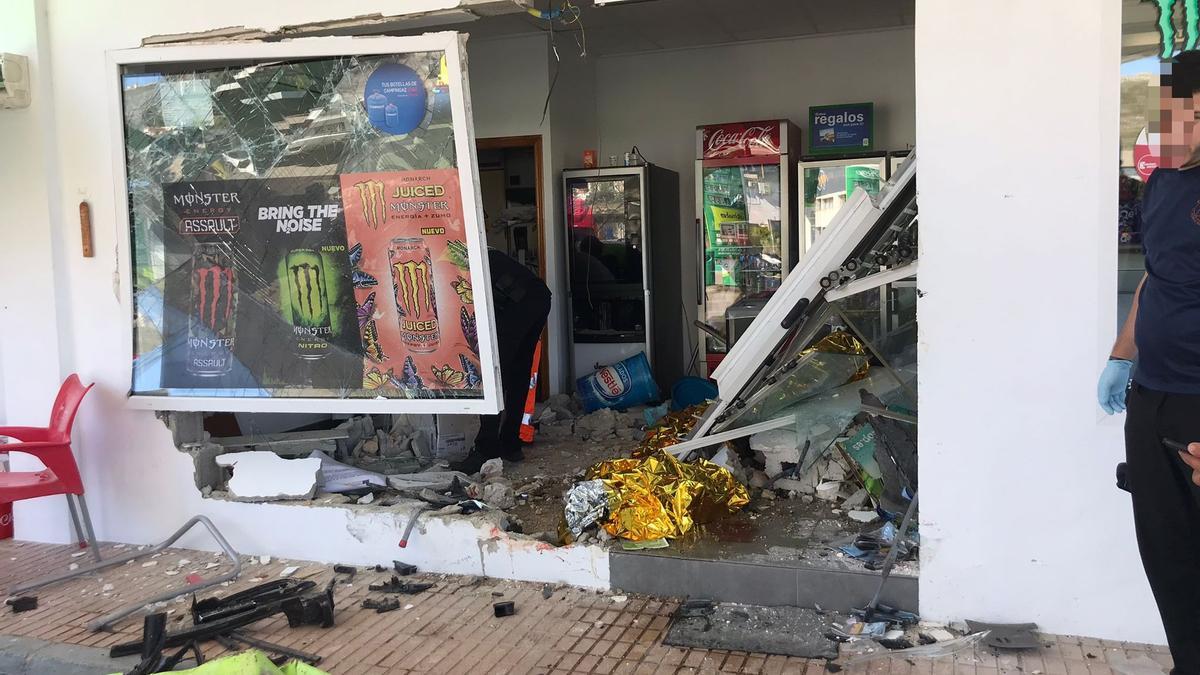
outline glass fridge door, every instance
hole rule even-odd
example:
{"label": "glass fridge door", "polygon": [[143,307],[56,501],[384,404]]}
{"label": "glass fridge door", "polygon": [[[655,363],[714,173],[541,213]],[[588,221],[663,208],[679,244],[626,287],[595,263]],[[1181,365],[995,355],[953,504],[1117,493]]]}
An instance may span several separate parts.
{"label": "glass fridge door", "polygon": [[856,188],[861,186],[872,196],[877,195],[884,180],[884,158],[871,159],[821,161],[801,164],[801,184],[803,211],[802,236],[800,250],[802,256],[825,230]]}
{"label": "glass fridge door", "polygon": [[754,165],[713,167],[703,167],[703,187],[705,316],[704,321],[718,331],[725,340],[708,336],[706,350],[710,352],[725,352],[741,330],[740,325],[750,322],[783,280],[783,247],[781,225],[781,191],[779,164]]}
{"label": "glass fridge door", "polygon": [[643,223],[642,182],[640,175],[567,178],[566,189],[573,334],[575,343],[644,342],[646,333],[646,297],[644,291],[642,232]]}

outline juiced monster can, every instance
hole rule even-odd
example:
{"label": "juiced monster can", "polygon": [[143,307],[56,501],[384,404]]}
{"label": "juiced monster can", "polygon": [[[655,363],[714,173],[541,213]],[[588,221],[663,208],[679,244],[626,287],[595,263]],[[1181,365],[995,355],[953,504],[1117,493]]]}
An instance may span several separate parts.
{"label": "juiced monster can", "polygon": [[440,343],[440,331],[437,313],[434,274],[429,250],[422,238],[395,238],[390,242],[388,254],[402,343],[415,353],[430,353],[436,350]]}
{"label": "juiced monster can", "polygon": [[220,244],[204,243],[198,245],[191,259],[191,309],[188,326],[187,359],[186,370],[194,376],[215,377],[230,372],[232,365],[232,350],[234,346],[237,297],[237,273],[229,250]]}
{"label": "juiced monster can", "polygon": [[330,347],[329,340],[332,336],[332,326],[329,303],[327,297],[327,274],[321,255],[315,250],[302,248],[290,251],[285,258],[288,300],[290,305],[296,354],[303,359],[321,359],[327,355]]}

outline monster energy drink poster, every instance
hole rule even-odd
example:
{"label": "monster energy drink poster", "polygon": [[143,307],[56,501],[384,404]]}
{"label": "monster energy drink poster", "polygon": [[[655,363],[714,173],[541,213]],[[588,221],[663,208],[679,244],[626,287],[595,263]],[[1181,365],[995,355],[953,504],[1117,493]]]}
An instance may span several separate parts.
{"label": "monster energy drink poster", "polygon": [[362,354],[338,178],[330,177],[172,183],[163,186],[165,262],[163,334],[165,349],[160,386],[167,388],[212,389],[297,387],[321,389],[359,389],[362,385]]}

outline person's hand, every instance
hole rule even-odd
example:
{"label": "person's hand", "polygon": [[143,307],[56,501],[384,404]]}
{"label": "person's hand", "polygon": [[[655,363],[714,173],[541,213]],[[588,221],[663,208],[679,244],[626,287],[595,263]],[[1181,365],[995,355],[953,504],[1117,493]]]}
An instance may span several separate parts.
{"label": "person's hand", "polygon": [[1121,359],[1110,359],[1100,377],[1098,385],[1098,400],[1101,408],[1109,415],[1124,411],[1126,407],[1126,393],[1130,377],[1132,361]]}
{"label": "person's hand", "polygon": [[1192,479],[1193,483],[1200,487],[1200,443],[1195,442],[1188,444],[1186,452],[1181,450],[1179,454],[1182,460],[1193,470]]}

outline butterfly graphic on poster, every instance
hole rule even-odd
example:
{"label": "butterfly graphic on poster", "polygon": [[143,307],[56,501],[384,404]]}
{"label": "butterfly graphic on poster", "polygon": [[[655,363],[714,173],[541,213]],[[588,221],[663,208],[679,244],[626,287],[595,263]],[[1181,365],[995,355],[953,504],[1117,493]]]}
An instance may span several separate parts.
{"label": "butterfly graphic on poster", "polygon": [[368,390],[375,390],[387,386],[396,387],[396,380],[394,376],[393,369],[388,369],[385,374],[377,368],[373,367],[364,374],[363,387]]}
{"label": "butterfly graphic on poster", "polygon": [[452,368],[448,363],[440,367],[436,366],[430,367],[436,381],[440,384],[447,387],[460,388],[466,380],[466,373]]}
{"label": "butterfly graphic on poster", "polygon": [[458,356],[465,375],[465,383],[468,388],[476,388],[482,385],[482,380],[480,372],[477,366],[464,354],[460,353]]}
{"label": "butterfly graphic on poster", "polygon": [[363,248],[361,243],[357,243],[349,250],[349,257],[352,269],[352,280],[354,288],[369,288],[377,285],[378,281],[375,277],[359,269],[363,256]]}
{"label": "butterfly graphic on poster", "polygon": [[463,302],[468,305],[473,305],[473,290],[470,281],[459,275],[452,283],[452,287]]}
{"label": "butterfly graphic on poster", "polygon": [[401,376],[398,380],[396,386],[409,389],[424,389],[425,385],[418,373],[412,356],[407,356],[404,363]]}
{"label": "butterfly graphic on poster", "polygon": [[463,334],[468,346],[473,353],[479,355],[479,350],[477,324],[475,315],[467,311],[466,307],[460,307],[460,324]]}
{"label": "butterfly graphic on poster", "polygon": [[378,363],[382,363],[387,360],[387,356],[384,352],[380,342],[377,325],[374,320],[369,320],[365,325],[362,334],[363,345],[365,352],[370,359]]}
{"label": "butterfly graphic on poster", "polygon": [[354,288],[369,288],[377,285],[378,281],[375,277],[358,269],[354,269],[352,272],[352,280]]}
{"label": "butterfly graphic on poster", "polygon": [[363,303],[357,306],[356,310],[359,327],[361,329],[365,327],[368,322],[372,320],[375,310],[375,304],[376,292],[372,291]]}

